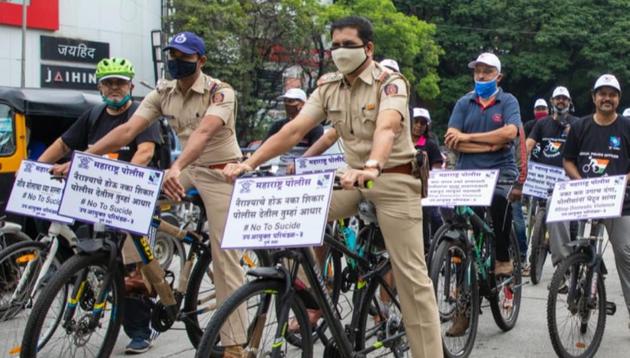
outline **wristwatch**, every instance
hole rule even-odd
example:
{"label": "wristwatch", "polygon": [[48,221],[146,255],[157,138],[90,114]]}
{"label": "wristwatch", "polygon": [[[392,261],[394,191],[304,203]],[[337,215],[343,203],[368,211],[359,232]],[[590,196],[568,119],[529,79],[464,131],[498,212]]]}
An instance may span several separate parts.
{"label": "wristwatch", "polygon": [[380,176],[382,172],[382,168],[381,165],[378,160],[370,159],[365,162],[363,169],[377,169],[378,173],[378,176]]}

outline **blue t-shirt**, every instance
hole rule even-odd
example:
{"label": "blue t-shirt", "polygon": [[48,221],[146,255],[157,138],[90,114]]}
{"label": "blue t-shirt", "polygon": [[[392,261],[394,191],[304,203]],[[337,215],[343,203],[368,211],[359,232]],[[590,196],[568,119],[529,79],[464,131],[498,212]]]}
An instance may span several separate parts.
{"label": "blue t-shirt", "polygon": [[[475,92],[470,92],[458,100],[449,119],[448,127],[457,129],[464,133],[483,133],[502,128],[506,125],[513,124],[518,128],[522,126],[519,105],[515,97],[499,88],[494,102],[484,109],[479,102]],[[483,153],[460,153],[455,169],[509,169],[516,172],[517,168],[514,156],[514,146],[510,145],[506,148],[497,152]]]}

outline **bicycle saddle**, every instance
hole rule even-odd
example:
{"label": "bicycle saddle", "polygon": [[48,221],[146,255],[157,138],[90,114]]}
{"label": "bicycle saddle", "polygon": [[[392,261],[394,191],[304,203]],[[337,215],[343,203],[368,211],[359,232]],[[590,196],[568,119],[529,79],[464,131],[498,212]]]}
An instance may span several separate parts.
{"label": "bicycle saddle", "polygon": [[360,200],[358,207],[358,215],[362,221],[368,224],[378,224],[375,206],[373,203],[367,200]]}

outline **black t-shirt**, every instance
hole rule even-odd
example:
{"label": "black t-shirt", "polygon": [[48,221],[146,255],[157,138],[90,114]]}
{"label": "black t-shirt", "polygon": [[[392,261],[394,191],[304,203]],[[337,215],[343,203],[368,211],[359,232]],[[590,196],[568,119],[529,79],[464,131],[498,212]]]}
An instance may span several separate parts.
{"label": "black t-shirt", "polygon": [[531,133],[531,132],[538,121],[539,120],[534,119],[530,119],[532,120],[526,121],[523,125],[526,139],[527,138],[529,138]]}
{"label": "black t-shirt", "polygon": [[528,138],[535,140],[537,144],[532,151],[531,160],[538,163],[559,167],[563,167],[562,158],[562,154],[568,133],[571,127],[578,119],[568,114],[564,119],[555,120],[550,116],[546,117],[537,121],[529,135]]}
{"label": "black t-shirt", "polygon": [[424,146],[416,146],[416,150],[422,150],[426,152],[428,157],[429,162],[432,169],[434,164],[439,163],[443,163],[443,158],[439,149],[438,143],[432,138],[428,137],[425,142]]}
{"label": "black t-shirt", "polygon": [[[302,139],[296,146],[309,147],[315,143],[324,133],[324,127],[320,124],[315,127],[305,135]],[[270,137],[279,131],[285,124],[289,122],[289,119],[285,119],[274,122],[270,128],[264,140],[265,141]]]}
{"label": "black t-shirt", "polygon": [[[87,149],[119,125],[126,123],[133,113],[129,110],[115,116],[109,115],[105,109],[91,129],[89,119],[90,110],[87,110],[61,137],[62,141],[73,150],[83,151]],[[161,143],[159,124],[156,120],[152,125],[147,128],[142,132],[128,145],[123,147],[118,151],[108,155],[109,158],[130,162],[137,150],[138,145],[145,142]]]}
{"label": "black t-shirt", "polygon": [[[567,138],[564,150],[564,158],[575,163],[580,174],[584,178],[618,175],[625,175],[630,172],[630,119],[620,116],[611,125],[601,126],[594,122],[593,116],[589,115],[578,120],[572,127]],[[630,211],[630,199],[627,193],[623,208],[623,215],[628,215]]]}

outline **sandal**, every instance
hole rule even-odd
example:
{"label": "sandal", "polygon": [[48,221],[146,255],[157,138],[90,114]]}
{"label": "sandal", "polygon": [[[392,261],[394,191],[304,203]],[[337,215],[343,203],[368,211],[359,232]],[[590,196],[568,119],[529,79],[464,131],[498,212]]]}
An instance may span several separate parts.
{"label": "sandal", "polygon": [[[319,320],[322,316],[322,311],[319,309],[307,309],[307,313],[309,322],[312,328],[316,327]],[[288,323],[288,327],[287,329],[289,333],[299,333],[300,326],[296,318],[291,318]]]}
{"label": "sandal", "polygon": [[247,357],[246,352],[242,346],[238,345],[233,345],[235,346],[228,346],[224,347],[224,351],[222,357],[225,358],[242,358]]}

